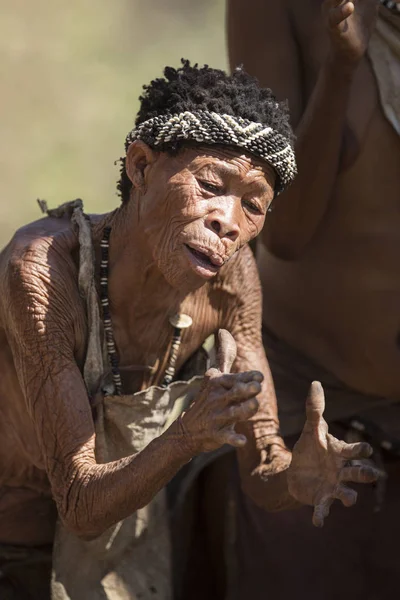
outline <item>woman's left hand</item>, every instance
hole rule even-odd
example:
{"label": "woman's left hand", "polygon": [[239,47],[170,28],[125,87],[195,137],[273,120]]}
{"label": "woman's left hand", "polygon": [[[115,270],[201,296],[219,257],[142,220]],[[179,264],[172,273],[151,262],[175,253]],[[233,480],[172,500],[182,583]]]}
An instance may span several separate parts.
{"label": "woman's left hand", "polygon": [[362,464],[352,465],[350,461],[369,458],[373,451],[370,445],[364,442],[349,444],[337,439],[328,433],[328,426],[323,417],[325,406],[324,390],[319,382],[313,382],[306,403],[306,411],[307,419],[301,435],[293,450],[292,459],[288,472],[288,484],[290,494],[301,503],[314,506],[313,524],[318,527],[322,527],[334,500],[338,499],[347,507],[354,505],[357,499],[357,492],[347,486],[347,483],[371,483],[384,476],[380,470],[369,464]]}

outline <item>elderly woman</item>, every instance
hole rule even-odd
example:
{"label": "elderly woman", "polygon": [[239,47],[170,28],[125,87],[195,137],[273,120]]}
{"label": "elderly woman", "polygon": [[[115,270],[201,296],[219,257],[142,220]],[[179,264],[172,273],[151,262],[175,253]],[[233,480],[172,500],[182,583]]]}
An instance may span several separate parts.
{"label": "elderly woman", "polygon": [[[0,256],[1,409],[0,432],[0,557],[2,598],[49,598],[46,557],[54,541],[52,565],[52,597],[62,599],[171,598],[168,535],[162,489],[180,469],[194,457],[227,444],[236,447],[243,488],[258,503],[271,511],[300,503],[314,505],[314,524],[321,525],[335,497],[347,505],[355,503],[355,493],[342,482],[374,480],[376,472],[369,467],[349,467],[346,461],[370,455],[367,444],[348,445],[330,436],[322,416],[324,405],[322,389],[315,383],[307,403],[307,423],[292,457],[280,439],[274,390],[261,341],[261,296],[256,269],[248,243],[260,232],[273,198],[293,180],[296,170],[286,109],[240,69],[228,77],[224,72],[183,62],[181,69],[165,68],[165,77],[146,86],[134,130],[127,136],[119,186],[123,203],[113,212],[100,216],[84,216],[80,200],[61,206],[46,217],[19,230]],[[238,349],[227,331],[220,331],[218,364],[204,376],[178,382],[175,374],[211,334],[222,329],[231,332]]]}

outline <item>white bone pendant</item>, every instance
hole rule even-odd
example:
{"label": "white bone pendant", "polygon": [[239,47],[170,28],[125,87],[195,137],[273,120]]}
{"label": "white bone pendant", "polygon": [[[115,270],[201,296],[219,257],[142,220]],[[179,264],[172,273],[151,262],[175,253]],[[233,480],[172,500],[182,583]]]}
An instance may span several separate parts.
{"label": "white bone pendant", "polygon": [[191,317],[188,315],[181,313],[180,314],[176,314],[170,317],[169,320],[170,324],[174,327],[180,329],[184,329],[188,328],[192,325],[193,321]]}

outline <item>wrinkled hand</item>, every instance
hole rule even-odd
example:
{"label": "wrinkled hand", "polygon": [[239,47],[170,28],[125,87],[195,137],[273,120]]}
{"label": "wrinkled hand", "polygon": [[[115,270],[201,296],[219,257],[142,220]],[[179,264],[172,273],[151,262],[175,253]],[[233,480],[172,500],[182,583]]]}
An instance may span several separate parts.
{"label": "wrinkled hand", "polygon": [[288,471],[288,484],[290,494],[301,503],[314,506],[313,524],[318,527],[322,527],[334,500],[338,499],[347,507],[354,505],[357,499],[357,492],[345,485],[349,482],[362,483],[370,483],[375,481],[382,475],[381,471],[367,464],[363,465],[351,466],[350,460],[367,458],[373,453],[370,445],[366,443],[358,443],[348,444],[337,439],[328,433],[328,426],[323,417],[325,402],[323,388],[319,382],[312,383],[306,405],[307,420],[301,435],[293,450],[292,461]]}
{"label": "wrinkled hand", "polygon": [[377,15],[379,4],[379,0],[355,0],[352,2],[348,0],[325,0],[323,4],[323,9],[331,41],[332,49],[334,56],[339,59],[341,63],[356,64],[364,55],[367,49],[370,37],[376,23]]}
{"label": "wrinkled hand", "polygon": [[209,369],[206,374],[204,383],[198,397],[185,413],[181,415],[177,421],[185,443],[189,445],[190,452],[194,455],[216,449],[225,444],[229,444],[236,447],[243,447],[247,441],[245,436],[237,433],[234,428],[235,423],[246,420],[255,415],[258,409],[258,403],[256,396],[260,393],[263,376],[259,371],[251,371],[234,374],[229,373],[236,356],[236,344],[230,333],[225,330],[219,330],[218,336],[219,340],[218,369]]}

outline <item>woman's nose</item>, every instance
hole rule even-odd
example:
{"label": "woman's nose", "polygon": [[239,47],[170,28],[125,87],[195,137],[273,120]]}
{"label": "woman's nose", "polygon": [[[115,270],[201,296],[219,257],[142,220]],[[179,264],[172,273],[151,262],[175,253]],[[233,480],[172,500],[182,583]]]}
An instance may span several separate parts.
{"label": "woman's nose", "polygon": [[221,239],[228,238],[232,241],[236,241],[239,236],[240,232],[239,222],[234,207],[225,210],[220,209],[209,214],[206,219],[206,226],[219,236]]}

